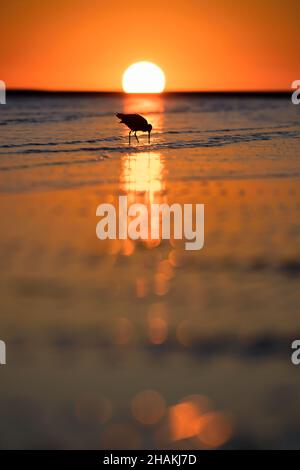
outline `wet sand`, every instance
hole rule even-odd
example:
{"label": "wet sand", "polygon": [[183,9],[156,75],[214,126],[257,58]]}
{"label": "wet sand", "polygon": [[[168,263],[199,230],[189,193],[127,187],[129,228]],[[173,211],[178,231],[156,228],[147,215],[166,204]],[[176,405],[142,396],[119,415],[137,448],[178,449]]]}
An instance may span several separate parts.
{"label": "wet sand", "polygon": [[[299,300],[300,249],[299,132],[294,113],[285,102],[281,119],[270,106],[267,125],[261,130],[261,106],[253,107],[245,117],[235,108],[218,113],[206,110],[199,121],[187,111],[178,112],[175,125],[172,113],[156,112],[151,116],[159,122],[151,147],[144,144],[127,148],[125,129],[117,127],[117,141],[109,140],[104,149],[81,150],[67,153],[67,144],[62,144],[61,153],[35,152],[39,146],[14,148],[1,156],[1,254],[0,275],[1,302],[0,337],[7,343],[7,365],[1,368],[0,411],[1,448],[300,448],[299,369],[291,364],[291,342],[300,337]],[[130,202],[205,203],[205,246],[200,252],[187,252],[180,241],[101,241],[96,238],[96,207],[103,202],[115,203],[119,195],[127,195]],[[89,116],[90,128],[79,130],[91,141],[98,117]],[[23,132],[29,140],[45,139],[43,132],[32,136],[30,122]],[[64,123],[43,124],[49,133],[52,125],[65,132]],[[10,135],[17,135],[14,145],[23,138],[17,130],[9,129]],[[187,118],[184,138],[179,134],[186,113]],[[238,126],[237,114],[249,121]],[[201,138],[190,133],[201,126]],[[108,126],[107,139],[113,134]],[[117,145],[121,150],[109,151]]]}

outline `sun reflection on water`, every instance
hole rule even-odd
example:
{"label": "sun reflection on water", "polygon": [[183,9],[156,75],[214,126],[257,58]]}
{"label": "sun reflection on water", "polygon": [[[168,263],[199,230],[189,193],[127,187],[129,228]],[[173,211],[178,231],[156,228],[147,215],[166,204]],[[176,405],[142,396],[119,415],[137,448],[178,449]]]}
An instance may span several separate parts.
{"label": "sun reflection on water", "polygon": [[[129,295],[134,295],[140,310],[139,322],[135,321],[130,309],[116,317],[111,328],[111,340],[116,352],[120,350],[124,354],[145,342],[149,349],[159,354],[175,340],[184,348],[192,347],[194,338],[193,322],[186,320],[178,322],[175,329],[171,327],[174,321],[170,298],[172,294],[172,284],[179,270],[184,266],[185,258],[180,240],[171,239],[162,243],[162,239],[151,240],[149,231],[149,238],[111,240],[110,254],[115,255],[116,266],[119,261],[128,267],[135,263],[135,272]],[[231,416],[221,410],[217,409],[208,397],[198,393],[175,400],[153,385],[146,389],[142,386],[123,401],[125,419],[111,419],[102,411],[106,420],[101,437],[101,445],[106,448],[143,448],[146,436],[150,436],[156,448],[205,449],[221,448],[229,442],[233,435],[233,425]],[[158,223],[161,229],[161,219],[151,221],[151,204],[159,204],[168,203],[172,196],[167,191],[167,172],[165,160],[161,152],[130,152],[122,157],[120,163],[119,190],[112,198],[122,195],[127,197],[128,206],[134,204],[142,204],[147,207],[150,218],[148,224]],[[157,97],[125,96],[124,101],[124,113],[140,113],[158,128],[163,129],[163,98]],[[127,227],[133,218],[127,214]],[[111,404],[110,413],[116,408]]]}
{"label": "sun reflection on water", "polygon": [[163,130],[164,124],[164,113],[165,109],[164,102],[164,97],[161,95],[152,94],[154,95],[131,95],[127,94],[129,95],[124,95],[123,106],[123,112],[128,114],[133,113],[137,113],[142,115],[152,124],[154,132]]}
{"label": "sun reflection on water", "polygon": [[157,202],[157,203],[161,202],[166,191],[166,180],[165,176],[166,172],[164,164],[160,153],[148,152],[143,153],[129,154],[122,158],[122,168],[120,178],[120,185],[121,191],[128,195],[128,203],[142,202],[145,204]]}
{"label": "sun reflection on water", "polygon": [[[122,162],[122,167],[120,177],[120,189],[123,194],[127,196],[128,201],[128,205],[137,203],[142,204],[147,208],[149,217],[148,220],[148,239],[140,238],[138,241],[148,248],[154,248],[160,245],[161,241],[161,233],[158,239],[151,238],[151,226],[156,225],[161,228],[161,221],[160,216],[151,216],[151,204],[159,204],[167,202],[166,189],[166,169],[161,154],[157,152],[144,152],[146,153],[129,154],[123,157]],[[128,225],[131,219],[128,215]]]}

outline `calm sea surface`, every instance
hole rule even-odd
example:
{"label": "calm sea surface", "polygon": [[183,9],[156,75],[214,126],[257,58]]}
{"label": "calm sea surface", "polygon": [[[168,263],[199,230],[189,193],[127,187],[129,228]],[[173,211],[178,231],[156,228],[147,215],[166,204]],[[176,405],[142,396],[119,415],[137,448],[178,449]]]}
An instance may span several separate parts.
{"label": "calm sea surface", "polygon": [[[55,95],[9,95],[5,106],[0,106],[0,282],[1,300],[0,337],[7,345],[7,364],[0,369],[0,448],[300,448],[300,368],[291,363],[291,341],[300,338],[300,162],[300,106],[291,105],[290,97],[189,96]],[[129,240],[101,241],[96,238],[96,207],[103,202],[116,203],[120,195],[127,195],[130,203],[205,203],[205,245],[202,251],[187,252],[178,240]],[[150,146],[145,133],[128,145],[128,131],[114,116],[115,112],[142,113],[153,126]]]}

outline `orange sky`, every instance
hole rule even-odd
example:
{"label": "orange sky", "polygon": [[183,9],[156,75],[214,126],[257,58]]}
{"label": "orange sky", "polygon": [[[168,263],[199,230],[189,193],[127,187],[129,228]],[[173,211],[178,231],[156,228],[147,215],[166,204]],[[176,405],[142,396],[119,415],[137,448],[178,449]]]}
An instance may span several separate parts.
{"label": "orange sky", "polygon": [[242,1],[224,0],[159,0],[9,0],[1,4],[1,18],[0,41],[1,46],[0,77],[11,88],[28,88],[74,90],[120,90],[123,70],[135,61],[150,60],[164,69],[167,80],[167,90],[268,90],[289,89],[292,81],[300,78],[300,62],[299,58],[300,40],[300,0],[246,0]]}

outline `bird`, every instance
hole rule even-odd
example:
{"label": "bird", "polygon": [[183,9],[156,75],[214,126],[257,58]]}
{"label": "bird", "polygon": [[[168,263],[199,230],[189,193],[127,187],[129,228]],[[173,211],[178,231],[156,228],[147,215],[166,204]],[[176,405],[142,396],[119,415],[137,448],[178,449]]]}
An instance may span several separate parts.
{"label": "bird", "polygon": [[116,113],[116,116],[120,119],[120,123],[122,123],[126,125],[130,130],[129,135],[129,144],[130,146],[131,132],[134,132],[137,142],[139,142],[136,132],[139,131],[148,132],[148,141],[150,145],[150,133],[152,129],[152,125],[148,123],[146,119],[142,116],[138,114],[130,114]]}

